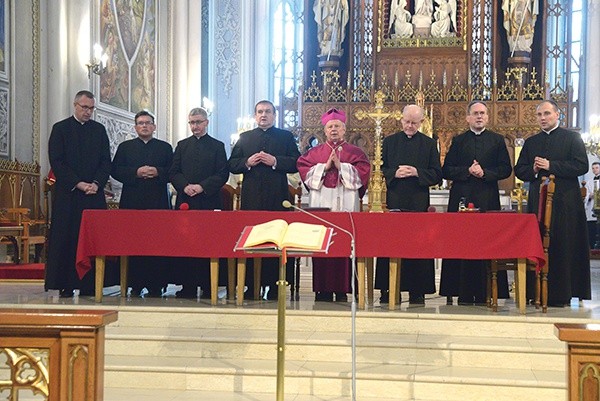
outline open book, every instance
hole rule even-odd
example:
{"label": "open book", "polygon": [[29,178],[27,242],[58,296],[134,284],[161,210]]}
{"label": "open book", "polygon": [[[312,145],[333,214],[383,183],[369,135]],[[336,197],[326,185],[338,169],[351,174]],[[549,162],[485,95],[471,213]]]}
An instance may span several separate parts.
{"label": "open book", "polygon": [[317,252],[322,252],[327,253],[331,240],[333,229],[321,225],[296,222],[288,224],[285,220],[280,219],[276,219],[271,221],[253,226],[249,226],[245,227],[236,245],[234,250],[257,251],[279,251],[285,248],[290,252],[304,252],[308,253]]}

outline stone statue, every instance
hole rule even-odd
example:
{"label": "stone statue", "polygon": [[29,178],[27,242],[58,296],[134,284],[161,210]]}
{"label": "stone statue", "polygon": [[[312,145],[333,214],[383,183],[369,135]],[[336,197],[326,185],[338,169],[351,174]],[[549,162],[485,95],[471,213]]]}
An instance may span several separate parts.
{"label": "stone statue", "polygon": [[520,51],[531,52],[531,48],[533,40],[535,23],[539,10],[539,0],[503,0],[502,5],[502,9],[504,17],[504,22],[503,24],[507,34],[510,52],[512,57],[515,51]]}
{"label": "stone statue", "polygon": [[415,3],[415,15],[421,15],[429,17],[431,20],[431,16],[433,12],[433,0],[416,0]]}
{"label": "stone statue", "polygon": [[412,22],[414,26],[414,35],[418,37],[426,37],[430,36],[430,30],[432,21],[433,7],[433,0],[415,0],[415,10],[414,14],[412,18]]}
{"label": "stone statue", "polygon": [[315,14],[315,20],[318,26],[318,38],[321,52],[320,56],[341,56],[343,52],[341,46],[345,38],[345,29],[349,19],[349,9],[347,0],[314,0],[313,10]]}
{"label": "stone statue", "polygon": [[434,21],[431,27],[431,37],[451,37],[456,35],[456,0],[435,0],[438,6],[434,14]]}
{"label": "stone statue", "polygon": [[410,38],[413,34],[413,26],[410,22],[411,18],[410,12],[405,9],[407,4],[406,0],[392,0],[391,2],[389,24],[389,30],[391,38]]}

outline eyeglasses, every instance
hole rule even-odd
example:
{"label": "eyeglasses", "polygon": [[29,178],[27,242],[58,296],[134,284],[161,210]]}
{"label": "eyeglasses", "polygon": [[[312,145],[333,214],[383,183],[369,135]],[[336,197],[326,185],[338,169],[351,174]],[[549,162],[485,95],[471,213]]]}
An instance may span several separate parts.
{"label": "eyeglasses", "polygon": [[141,126],[149,126],[154,125],[154,122],[150,121],[138,121],[136,124],[136,125]]}
{"label": "eyeglasses", "polygon": [[89,106],[81,105],[81,104],[76,102],[75,104],[79,106],[82,110],[86,112],[90,111],[94,111],[96,107],[94,106]]}
{"label": "eyeglasses", "polygon": [[191,125],[200,125],[207,121],[206,119],[204,120],[193,120],[188,122],[190,126]]}

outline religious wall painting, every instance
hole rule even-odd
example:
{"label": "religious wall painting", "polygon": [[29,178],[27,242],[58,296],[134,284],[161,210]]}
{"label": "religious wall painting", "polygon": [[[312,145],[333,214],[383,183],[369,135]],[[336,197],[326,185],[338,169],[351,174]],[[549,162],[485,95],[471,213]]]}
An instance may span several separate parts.
{"label": "religious wall painting", "polygon": [[378,37],[378,52],[382,48],[449,47],[464,47],[466,18],[465,0],[379,0]]}
{"label": "religious wall painting", "polygon": [[7,43],[8,43],[7,36],[7,31],[6,27],[8,26],[7,3],[8,0],[0,0],[0,78],[8,79],[7,67],[8,63],[7,57],[9,53]]}
{"label": "religious wall painting", "polygon": [[10,149],[9,126],[9,103],[8,89],[4,88],[0,88],[0,157],[4,158],[8,158],[10,155]]}
{"label": "religious wall painting", "polygon": [[156,0],[102,0],[100,16],[100,31],[102,44],[107,54],[109,59],[106,71],[100,78],[100,101],[105,104],[131,112],[136,112],[141,109],[155,110],[156,36]]}

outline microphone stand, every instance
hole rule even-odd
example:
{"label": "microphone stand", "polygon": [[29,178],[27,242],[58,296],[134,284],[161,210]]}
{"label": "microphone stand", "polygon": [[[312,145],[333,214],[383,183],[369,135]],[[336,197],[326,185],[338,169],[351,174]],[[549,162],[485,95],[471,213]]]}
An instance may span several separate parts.
{"label": "microphone stand", "polygon": [[356,290],[355,281],[357,276],[356,271],[355,237],[353,233],[333,223],[310,212],[298,207],[290,202],[286,200],[282,202],[282,206],[289,209],[290,208],[303,213],[332,227],[348,235],[351,241],[351,250],[350,254],[352,271],[351,286],[352,295],[351,310],[351,372],[352,394],[352,401],[356,401]]}

